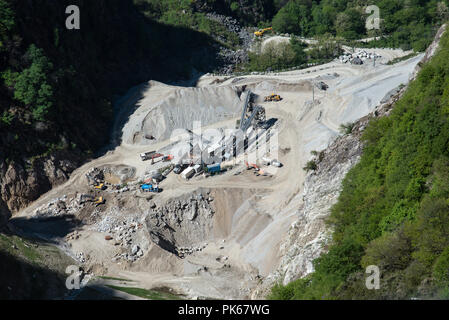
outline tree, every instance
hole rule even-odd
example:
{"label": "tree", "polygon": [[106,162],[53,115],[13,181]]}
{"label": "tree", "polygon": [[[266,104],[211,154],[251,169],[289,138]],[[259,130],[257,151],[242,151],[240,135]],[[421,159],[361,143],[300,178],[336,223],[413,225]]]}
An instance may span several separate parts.
{"label": "tree", "polygon": [[295,64],[297,65],[301,65],[307,62],[307,56],[305,51],[304,50],[307,46],[305,43],[299,40],[295,37],[291,37],[290,42],[291,47],[294,52],[295,56]]}
{"label": "tree", "polygon": [[449,247],[447,247],[440,255],[437,259],[434,265],[432,274],[435,280],[437,285],[440,289],[439,296],[443,299],[449,299]]}
{"label": "tree", "polygon": [[4,0],[0,0],[0,36],[4,34],[7,31],[11,30],[15,24],[14,19],[14,14],[8,3]]}
{"label": "tree", "polygon": [[365,35],[365,27],[362,15],[358,10],[350,8],[343,12],[338,14],[336,20],[336,27],[337,35],[343,37],[347,39],[354,39],[359,38],[363,35]]}
{"label": "tree", "polygon": [[322,6],[324,7],[316,6],[312,11],[314,26],[314,33],[318,35],[321,34],[330,33],[335,34],[335,22],[337,15],[337,11],[333,7],[326,5]]}
{"label": "tree", "polygon": [[27,51],[25,58],[29,65],[29,67],[18,73],[7,72],[4,76],[5,82],[8,86],[14,87],[14,98],[19,101],[30,107],[35,120],[43,120],[49,111],[53,104],[53,90],[48,80],[49,75],[53,68],[53,65],[48,58],[44,55],[43,50],[38,48],[34,45],[31,45]]}
{"label": "tree", "polygon": [[311,2],[306,0],[290,0],[276,15],[273,19],[273,27],[275,31],[286,33],[291,33],[299,35],[304,36],[308,35],[311,27],[310,10],[311,6]]}

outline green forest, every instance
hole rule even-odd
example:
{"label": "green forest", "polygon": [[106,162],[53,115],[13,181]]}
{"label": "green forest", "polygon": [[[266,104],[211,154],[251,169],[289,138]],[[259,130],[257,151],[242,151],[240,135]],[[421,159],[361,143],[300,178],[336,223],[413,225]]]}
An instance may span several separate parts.
{"label": "green forest", "polygon": [[[403,97],[396,103],[391,115],[370,121],[363,135],[365,146],[361,161],[346,175],[338,202],[332,209],[328,222],[333,231],[333,240],[328,252],[314,261],[315,272],[304,278],[284,286],[278,285],[272,289],[271,299],[402,299],[416,297],[449,299],[449,64],[449,35],[447,31],[441,40],[439,52],[423,67],[416,80],[412,82]],[[378,265],[381,272],[380,290],[366,290],[364,270],[369,265]]]}
{"label": "green forest", "polygon": [[[348,40],[377,36],[384,38],[372,44],[378,46],[401,48],[407,50],[424,51],[432,37],[436,26],[448,18],[448,1],[429,0],[377,0],[373,1],[359,0],[325,0],[321,1],[303,0],[290,0],[277,12],[272,21],[273,28],[278,32],[285,33],[291,33],[305,37],[313,37],[320,35],[329,34],[342,37]],[[371,13],[367,14],[364,9],[370,5],[375,5],[379,7],[380,21],[380,29],[366,30],[365,21]]]}

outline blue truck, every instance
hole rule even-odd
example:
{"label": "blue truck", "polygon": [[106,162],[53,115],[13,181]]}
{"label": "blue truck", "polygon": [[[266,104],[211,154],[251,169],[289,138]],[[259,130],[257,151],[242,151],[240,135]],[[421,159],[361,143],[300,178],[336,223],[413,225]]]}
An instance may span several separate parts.
{"label": "blue truck", "polygon": [[219,173],[221,170],[221,164],[211,164],[213,165],[208,165],[207,168],[207,172],[212,174]]}
{"label": "blue truck", "polygon": [[155,192],[155,193],[159,192],[159,189],[157,185],[146,184],[142,184],[144,185],[141,185],[141,190],[144,192]]}

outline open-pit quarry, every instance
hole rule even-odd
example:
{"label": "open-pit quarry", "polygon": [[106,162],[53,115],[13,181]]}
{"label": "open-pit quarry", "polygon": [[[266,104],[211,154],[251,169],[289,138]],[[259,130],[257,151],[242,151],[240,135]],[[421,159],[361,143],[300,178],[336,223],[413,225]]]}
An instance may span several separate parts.
{"label": "open-pit quarry", "polygon": [[[374,111],[401,87],[407,84],[422,55],[387,66],[388,61],[409,54],[400,50],[366,49],[379,55],[375,64],[369,58],[361,65],[344,64],[338,61],[302,70],[235,77],[202,76],[194,87],[179,87],[151,81],[131,89],[128,94],[117,101],[117,118],[112,139],[116,145],[112,150],[77,169],[67,182],[44,195],[12,218],[13,224],[29,233],[56,244],[76,260],[87,273],[133,280],[133,286],[150,289],[164,287],[188,298],[245,299],[264,298],[273,282],[287,282],[313,271],[312,262],[325,249],[328,233],[323,221],[336,197],[341,179],[356,159],[356,154],[346,167],[336,172],[329,168],[327,180],[330,186],[307,188],[306,180],[315,179],[303,169],[312,157],[312,152],[326,150],[341,134],[340,125],[354,122]],[[257,141],[252,141],[242,154],[223,159],[227,169],[213,176],[200,171],[188,180],[172,171],[182,153],[171,152],[176,145],[178,132],[193,132],[199,140],[207,130],[234,131],[241,117],[246,95],[250,91],[254,93],[254,104],[265,108],[266,128],[276,135],[276,150],[262,151]],[[155,170],[164,176],[157,182],[158,192],[143,192],[141,186],[149,181]],[[150,151],[175,155],[168,163],[158,159],[142,160],[140,155]],[[262,157],[277,158],[283,166],[264,165]],[[281,96],[281,101],[265,102],[263,98],[274,93]],[[210,148],[210,141],[205,138],[198,148]],[[311,203],[311,190],[321,195]],[[248,162],[256,164],[257,170],[247,168]]]}

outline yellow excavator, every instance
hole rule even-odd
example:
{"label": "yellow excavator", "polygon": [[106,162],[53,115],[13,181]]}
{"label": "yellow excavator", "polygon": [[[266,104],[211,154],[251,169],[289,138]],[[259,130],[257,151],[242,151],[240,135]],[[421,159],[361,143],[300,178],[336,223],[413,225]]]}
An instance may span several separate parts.
{"label": "yellow excavator", "polygon": [[283,99],[278,95],[273,93],[273,94],[270,95],[265,97],[264,100],[265,102],[269,102],[273,101],[278,102],[276,101],[280,101]]}
{"label": "yellow excavator", "polygon": [[258,37],[262,37],[266,31],[270,31],[273,30],[272,27],[268,27],[270,28],[265,28],[258,31],[254,32],[254,35]]}
{"label": "yellow excavator", "polygon": [[100,190],[104,190],[106,189],[106,185],[105,187],[104,183],[101,183],[96,185],[95,184],[94,188]]}
{"label": "yellow excavator", "polygon": [[94,202],[95,206],[99,206],[100,205],[105,204],[106,201],[105,200],[103,197],[97,197],[99,198],[95,198]]}

